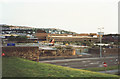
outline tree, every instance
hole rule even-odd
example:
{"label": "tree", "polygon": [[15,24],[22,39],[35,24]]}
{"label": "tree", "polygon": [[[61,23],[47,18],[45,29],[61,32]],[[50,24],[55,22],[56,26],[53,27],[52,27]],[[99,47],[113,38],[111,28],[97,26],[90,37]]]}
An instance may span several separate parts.
{"label": "tree", "polygon": [[13,37],[15,36],[10,36],[8,39],[8,41],[27,41],[27,37],[25,36],[19,36]]}

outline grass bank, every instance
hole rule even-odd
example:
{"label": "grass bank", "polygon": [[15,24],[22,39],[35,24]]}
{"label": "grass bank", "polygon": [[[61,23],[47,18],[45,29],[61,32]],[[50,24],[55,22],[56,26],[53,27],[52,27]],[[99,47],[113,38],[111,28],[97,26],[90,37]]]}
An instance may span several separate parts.
{"label": "grass bank", "polygon": [[39,63],[32,61],[20,58],[14,57],[3,57],[2,60],[2,66],[3,68],[2,73],[3,77],[113,77],[112,79],[116,78],[115,79],[119,76],[115,75],[107,74],[95,72],[84,70],[71,68],[59,66],[50,64],[43,63]]}

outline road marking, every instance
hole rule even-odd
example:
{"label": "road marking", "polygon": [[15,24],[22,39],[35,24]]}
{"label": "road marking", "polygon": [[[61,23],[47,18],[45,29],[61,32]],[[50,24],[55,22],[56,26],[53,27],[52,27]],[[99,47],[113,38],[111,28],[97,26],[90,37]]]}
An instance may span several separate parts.
{"label": "road marking", "polygon": [[85,65],[83,66],[87,66],[89,65]]}
{"label": "road marking", "polygon": [[84,63],[88,61],[82,61]]}
{"label": "road marking", "polygon": [[91,64],[98,64],[96,63],[88,63]]}
{"label": "road marking", "polygon": [[103,65],[99,65],[99,67],[103,67]]}
{"label": "road marking", "polygon": [[88,63],[91,64],[99,64],[99,61],[94,63]]}
{"label": "road marking", "polygon": [[92,61],[82,61],[83,63],[90,62]]}

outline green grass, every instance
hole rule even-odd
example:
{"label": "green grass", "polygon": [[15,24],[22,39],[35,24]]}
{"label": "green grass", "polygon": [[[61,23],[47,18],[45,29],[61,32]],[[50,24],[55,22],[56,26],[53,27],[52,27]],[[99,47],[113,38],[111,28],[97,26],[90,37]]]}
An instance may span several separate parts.
{"label": "green grass", "polygon": [[[59,66],[50,64],[43,63],[39,63],[32,61],[20,58],[14,57],[3,57],[2,60],[3,65],[2,66],[3,68],[2,73],[3,77],[111,77],[115,77],[115,78],[116,79],[116,77],[118,77],[117,75],[113,75],[101,73],[89,71],[85,70],[77,69],[66,67]],[[115,79],[113,78],[111,78],[113,79]]]}
{"label": "green grass", "polygon": [[[105,69],[105,67],[98,67],[94,68],[88,68],[82,70],[96,71],[104,71]],[[118,69],[118,65],[114,65],[116,66],[110,66],[106,67],[106,70],[113,70]]]}

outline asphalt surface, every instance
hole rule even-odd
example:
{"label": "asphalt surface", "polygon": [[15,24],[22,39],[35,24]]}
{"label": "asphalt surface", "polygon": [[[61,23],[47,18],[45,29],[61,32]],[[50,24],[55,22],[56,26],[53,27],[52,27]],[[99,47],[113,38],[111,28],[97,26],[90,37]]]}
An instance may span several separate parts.
{"label": "asphalt surface", "polygon": [[80,69],[89,68],[100,67],[104,67],[103,62],[106,62],[108,66],[118,65],[116,61],[117,60],[115,59],[119,57],[107,57],[103,58],[96,57],[94,58],[83,58],[69,59],[53,60],[51,60],[39,61],[42,63],[48,63],[56,65],[59,65],[67,67],[76,68]]}
{"label": "asphalt surface", "polygon": [[106,71],[100,71],[98,72],[103,73],[114,74],[118,73],[118,69],[114,70],[112,70]]}

